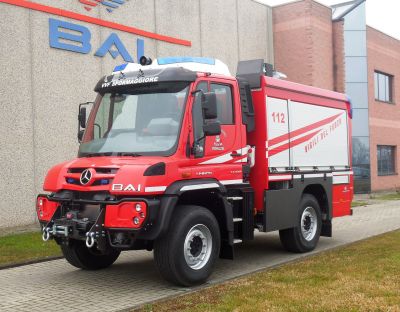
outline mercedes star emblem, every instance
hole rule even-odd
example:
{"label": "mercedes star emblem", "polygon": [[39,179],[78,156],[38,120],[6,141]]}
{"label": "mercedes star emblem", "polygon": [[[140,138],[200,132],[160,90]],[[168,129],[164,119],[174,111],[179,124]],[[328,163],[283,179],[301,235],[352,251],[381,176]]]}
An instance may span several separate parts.
{"label": "mercedes star emblem", "polygon": [[85,169],[82,173],[80,177],[80,181],[82,185],[86,185],[87,184],[91,181],[92,177],[92,173],[90,169]]}

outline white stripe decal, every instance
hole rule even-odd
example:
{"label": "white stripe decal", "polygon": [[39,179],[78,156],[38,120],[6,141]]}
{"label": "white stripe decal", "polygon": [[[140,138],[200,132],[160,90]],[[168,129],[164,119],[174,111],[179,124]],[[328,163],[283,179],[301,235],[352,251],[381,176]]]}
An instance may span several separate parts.
{"label": "white stripe decal", "polygon": [[335,176],[346,175],[353,175],[353,171],[344,171],[342,172],[333,172],[331,173]]}
{"label": "white stripe decal", "polygon": [[[227,162],[233,159],[233,158],[231,155],[232,152],[230,152],[225,154],[208,160],[203,162],[199,163],[200,165],[213,164],[219,164]],[[250,148],[250,146],[247,146],[236,150],[236,153],[239,153],[243,156],[247,155],[248,151]]]}
{"label": "white stripe decal", "polygon": [[333,176],[333,184],[348,184],[350,180],[348,175],[345,175],[341,176]]}
{"label": "white stripe decal", "polygon": [[207,183],[205,184],[190,185],[184,186],[180,189],[180,191],[197,190],[202,189],[215,188],[219,188],[219,185],[216,183]]}
{"label": "white stripe decal", "polygon": [[234,159],[230,156],[231,152],[228,153],[221,156],[216,157],[200,163],[200,165],[211,164],[218,164],[226,162],[231,160]]}
{"label": "white stripe decal", "polygon": [[167,187],[165,186],[154,186],[152,187],[145,187],[145,192],[158,192],[165,191]]}
{"label": "white stripe decal", "polygon": [[290,180],[292,179],[292,175],[270,175],[269,177],[269,181],[275,181]]}
{"label": "white stripe decal", "polygon": [[[322,178],[326,175],[324,174],[304,174],[302,175],[294,175],[295,180],[296,179],[300,179],[303,175],[304,177],[305,178]],[[327,172],[326,177],[332,177],[332,174]]]}
{"label": "white stripe decal", "polygon": [[239,179],[235,180],[221,180],[220,183],[224,185],[237,184],[243,184],[243,180],[242,179]]}

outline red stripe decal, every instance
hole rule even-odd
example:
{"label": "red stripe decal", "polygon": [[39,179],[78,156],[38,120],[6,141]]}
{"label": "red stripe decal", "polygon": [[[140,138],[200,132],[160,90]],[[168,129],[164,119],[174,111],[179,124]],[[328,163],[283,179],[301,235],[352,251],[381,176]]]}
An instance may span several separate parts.
{"label": "red stripe decal", "polygon": [[96,3],[86,0],[79,0],[79,2],[84,4],[86,5],[93,6],[97,6],[98,3]]}
{"label": "red stripe decal", "polygon": [[290,144],[288,143],[285,144],[273,149],[268,152],[268,156],[270,157],[277,154],[282,152],[290,148],[292,148],[309,140],[319,133],[322,130],[318,130],[316,131],[311,133],[303,137],[297,139],[290,142]]}
{"label": "red stripe decal", "polygon": [[0,3],[4,3],[21,7],[54,15],[73,19],[79,21],[85,22],[96,25],[117,30],[153,39],[170,43],[180,45],[191,47],[191,41],[184,40],[158,34],[146,31],[136,28],[108,21],[103,20],[66,10],[48,6],[39,4],[33,2],[22,0],[0,0]]}
{"label": "red stripe decal", "polygon": [[293,137],[297,136],[325,125],[331,122],[341,115],[343,113],[339,113],[339,114],[333,116],[317,122],[294,131],[290,132],[289,134],[285,134],[269,140],[269,146],[272,146],[276,144],[281,143],[286,140],[289,140],[289,136]]}

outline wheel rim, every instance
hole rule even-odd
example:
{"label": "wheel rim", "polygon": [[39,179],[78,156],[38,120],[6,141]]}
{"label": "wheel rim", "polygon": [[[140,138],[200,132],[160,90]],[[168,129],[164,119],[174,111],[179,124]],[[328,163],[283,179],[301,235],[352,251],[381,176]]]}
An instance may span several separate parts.
{"label": "wheel rim", "polygon": [[210,231],[207,226],[201,224],[197,224],[190,229],[186,236],[184,244],[184,254],[185,260],[188,266],[194,270],[198,270],[204,267],[208,262],[211,255],[212,249],[212,236]]}
{"label": "wheel rim", "polygon": [[315,236],[317,231],[317,215],[315,210],[313,207],[309,206],[303,211],[301,219],[301,230],[303,238],[307,241],[311,241]]}

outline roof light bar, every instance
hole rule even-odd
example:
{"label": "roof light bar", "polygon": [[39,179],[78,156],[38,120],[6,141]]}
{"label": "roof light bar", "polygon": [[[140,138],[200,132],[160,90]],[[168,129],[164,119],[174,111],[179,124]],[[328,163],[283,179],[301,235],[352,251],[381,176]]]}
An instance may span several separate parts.
{"label": "roof light bar", "polygon": [[198,63],[210,65],[215,65],[215,59],[211,58],[199,57],[166,57],[164,58],[158,58],[157,61],[159,65],[166,65],[178,63],[187,63],[191,62],[194,63]]}

